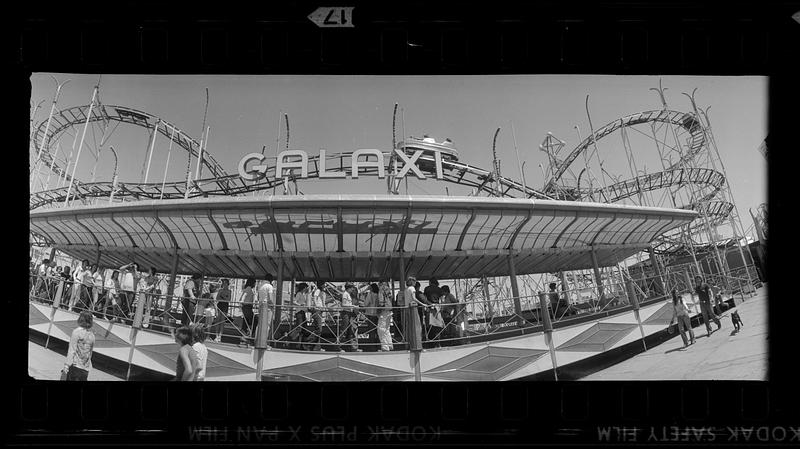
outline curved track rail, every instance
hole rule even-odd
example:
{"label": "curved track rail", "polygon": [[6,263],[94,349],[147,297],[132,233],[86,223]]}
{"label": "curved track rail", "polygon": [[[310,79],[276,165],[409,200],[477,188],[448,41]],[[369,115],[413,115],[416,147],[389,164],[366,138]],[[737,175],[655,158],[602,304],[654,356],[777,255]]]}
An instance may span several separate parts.
{"label": "curved track rail", "polygon": [[[155,125],[159,123],[158,130],[160,134],[169,139],[195,157],[199,157],[200,143],[169,122],[149,113],[122,106],[100,104],[93,108],[89,123],[98,122],[115,122],[133,125],[152,130]],[[32,138],[38,153],[41,149],[42,142],[46,142],[45,151],[41,151],[41,160],[55,173],[61,176],[65,176],[64,169],[57,162],[53,156],[51,149],[53,144],[72,126],[82,126],[86,123],[89,105],[83,105],[60,110],[53,114],[52,121],[46,135],[47,120],[42,121],[37,125]],[[208,152],[204,150],[203,159],[204,166],[210,170],[214,177],[225,179],[228,175],[224,169]],[[223,182],[219,187],[226,190],[229,186]],[[66,179],[71,180],[71,174],[66,172]],[[75,184],[84,184],[76,179]]]}
{"label": "curved track rail", "polygon": [[[269,166],[265,178],[259,181],[246,183],[237,175],[230,175],[193,181],[187,194],[185,180],[163,183],[118,183],[115,190],[112,182],[82,183],[74,187],[70,196],[71,200],[80,200],[94,198],[109,198],[113,190],[115,199],[124,201],[175,199],[215,196],[236,196],[283,186],[283,179],[275,179],[275,163]],[[492,196],[552,199],[540,191],[530,188],[510,179],[502,177],[496,183],[491,172],[459,162],[442,160],[443,181],[469,187]],[[51,204],[65,202],[68,189],[67,186],[55,189],[31,193],[29,206],[31,210]],[[351,175],[350,152],[327,156],[325,169],[329,172],[340,172]],[[418,159],[421,171],[434,177],[434,161],[432,157],[422,156]],[[309,160],[308,179],[319,178],[319,156],[311,156]],[[377,169],[372,167],[359,170],[359,175],[377,174]]]}

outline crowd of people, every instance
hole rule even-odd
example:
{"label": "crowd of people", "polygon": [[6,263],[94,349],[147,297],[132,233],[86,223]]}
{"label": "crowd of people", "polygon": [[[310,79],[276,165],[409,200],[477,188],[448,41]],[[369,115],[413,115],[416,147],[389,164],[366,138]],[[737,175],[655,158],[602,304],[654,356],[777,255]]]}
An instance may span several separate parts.
{"label": "crowd of people", "polygon": [[[268,272],[260,283],[253,278],[246,279],[238,298],[233,298],[229,278],[206,283],[200,274],[193,275],[176,288],[177,297],[163,294],[163,280],[153,267],[143,273],[137,263],[125,264],[104,277],[105,271],[83,259],[77,267],[57,266],[55,260],[44,259],[38,266],[32,267],[31,288],[33,296],[58,303],[59,307],[73,311],[86,311],[95,317],[131,325],[136,319],[137,308],[141,306],[140,327],[147,328],[153,323],[167,331],[183,326],[203,324],[209,341],[219,342],[233,330],[241,346],[255,344],[259,323],[267,324],[266,334],[272,337],[273,319],[278,309],[284,318],[283,335],[266,341],[280,340],[295,349],[314,351],[336,350],[361,352],[365,350],[388,351],[408,347],[410,337],[433,346],[452,343],[463,335],[467,322],[466,304],[458,301],[447,285],[440,286],[438,280],[432,278],[424,289],[416,279],[408,278],[405,288],[394,293],[389,281],[358,285],[349,282],[337,287],[324,282],[294,284],[294,295],[280,305],[276,305],[274,278]],[[405,335],[410,326],[404,310],[414,308],[416,335]],[[62,296],[56,298],[59,285]],[[268,316],[260,319],[262,312]]]}

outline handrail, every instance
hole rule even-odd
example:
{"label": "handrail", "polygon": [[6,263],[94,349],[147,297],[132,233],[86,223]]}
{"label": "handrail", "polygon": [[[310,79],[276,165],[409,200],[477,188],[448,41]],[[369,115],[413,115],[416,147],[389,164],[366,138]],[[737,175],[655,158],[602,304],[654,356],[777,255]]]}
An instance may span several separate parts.
{"label": "handrail", "polygon": [[[536,295],[484,299],[479,295],[451,304],[440,303],[411,313],[420,313],[423,337],[422,348],[488,340],[540,331],[543,325],[540,298],[543,294],[546,310],[555,328],[586,321],[593,316],[606,316],[630,310],[633,304],[626,283],[632,282],[639,303],[649,303],[660,298],[667,298],[669,290],[675,286],[685,296],[689,294],[687,305],[694,306],[692,288],[685,288],[685,281],[675,274],[664,277],[666,291],[661,291],[655,276],[637,279],[626,277],[625,282],[604,283],[605,296],[600,298],[595,287],[576,288],[557,292],[560,300],[554,304],[554,292],[540,292]],[[237,300],[223,301],[213,297],[190,298],[153,292],[125,292],[117,288],[95,287],[85,292],[70,280],[59,277],[30,274],[30,300],[75,311],[90,310],[97,317],[136,326],[136,307],[143,306],[141,326],[155,332],[170,335],[180,325],[202,322],[207,326],[210,339],[223,342],[253,345],[258,321],[258,298],[250,308]],[[312,307],[289,300],[277,307],[267,306],[267,313],[281,312],[276,328],[269,324],[268,345],[280,348],[341,350],[345,349],[376,350],[381,348],[379,323],[381,314],[391,336],[391,342],[395,350],[409,348],[405,326],[409,307],[400,306],[366,307],[358,305],[343,307],[334,300],[323,307]],[[728,276],[730,282],[739,286],[737,291],[721,292],[723,296],[739,292],[743,294],[747,278]],[[443,326],[430,326],[430,313],[443,317]],[[516,298],[522,306],[519,311],[514,309]],[[190,313],[184,314],[184,307],[191,308]]]}

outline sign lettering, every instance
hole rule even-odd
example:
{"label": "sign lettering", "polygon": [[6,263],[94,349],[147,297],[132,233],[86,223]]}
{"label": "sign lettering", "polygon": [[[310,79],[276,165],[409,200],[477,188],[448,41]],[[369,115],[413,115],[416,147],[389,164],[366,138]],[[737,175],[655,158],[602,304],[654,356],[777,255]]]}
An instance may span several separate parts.
{"label": "sign lettering", "polygon": [[[265,163],[266,157],[260,153],[249,153],[240,160],[237,167],[239,175],[244,181],[257,181],[266,177],[268,171],[274,168],[273,175],[276,179],[287,179],[291,176],[301,179],[309,178],[309,156],[304,150],[285,150],[278,154],[276,165],[272,167]],[[351,178],[356,179],[361,175],[366,175],[376,176],[381,179],[386,178],[386,154],[377,149],[359,149],[350,154],[349,173],[342,167],[337,170],[328,167],[327,150],[321,150],[317,159],[318,177],[325,179],[338,179]],[[409,155],[402,151],[395,149],[394,153],[397,159],[403,164],[395,179],[402,179],[410,173],[423,180],[428,178],[420,168],[420,158],[423,154],[423,150],[418,150]],[[435,168],[435,178],[440,180],[444,178],[441,155],[435,152],[433,164],[428,162],[427,169]],[[364,173],[365,169],[376,169],[368,173]]]}

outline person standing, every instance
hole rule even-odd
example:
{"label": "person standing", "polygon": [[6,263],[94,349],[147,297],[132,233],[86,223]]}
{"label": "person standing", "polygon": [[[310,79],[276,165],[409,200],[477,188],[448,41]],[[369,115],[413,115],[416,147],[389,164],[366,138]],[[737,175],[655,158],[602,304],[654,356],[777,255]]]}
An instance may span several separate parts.
{"label": "person standing", "polygon": [[311,320],[315,329],[316,335],[312,341],[316,340],[316,343],[312,350],[319,351],[325,351],[321,346],[321,336],[323,329],[324,322],[323,317],[323,313],[326,306],[326,300],[325,283],[319,280],[316,284],[316,288],[311,295],[311,299],[309,305],[309,310],[311,314]]}
{"label": "person standing", "polygon": [[78,307],[82,310],[91,310],[93,303],[93,294],[94,280],[92,267],[88,259],[84,259],[82,263],[82,270],[80,274],[80,279],[81,283],[79,291],[79,296]]}
{"label": "person standing", "polygon": [[78,265],[75,269],[71,271],[71,276],[72,286],[69,297],[68,310],[74,311],[79,299],[82,299],[83,271],[87,268],[89,261],[85,259],[78,264]]}
{"label": "person standing", "polygon": [[461,327],[459,322],[457,322],[457,310],[459,307],[459,302],[451,292],[449,286],[446,285],[441,287],[442,292],[441,303],[443,304],[441,312],[445,327],[445,332],[446,338],[461,338]]}
{"label": "person standing", "polygon": [[[427,336],[428,341],[436,338],[443,326],[437,326],[444,323],[438,323],[437,310],[434,306],[434,308],[430,308],[429,312],[424,315],[426,328],[428,329]],[[438,280],[432,277],[429,281],[429,285],[424,290],[424,294],[426,299],[429,304],[434,305],[439,304],[442,293]],[[435,327],[432,323],[437,325]]]}
{"label": "person standing", "polygon": [[216,336],[212,340],[220,343],[225,324],[228,319],[228,314],[231,292],[229,285],[231,281],[228,279],[221,279],[221,286],[217,294],[216,300],[217,310],[217,314],[215,322],[215,332]]}
{"label": "person standing", "polygon": [[119,268],[120,278],[119,277],[120,289],[119,293],[124,312],[128,317],[132,311],[132,307],[135,303],[136,297],[136,289],[138,285],[140,277],[138,263],[133,262]]}
{"label": "person standing", "polygon": [[[355,286],[348,282],[341,291],[342,297],[341,301],[340,322],[340,328],[345,342],[349,342],[351,350],[355,352],[363,352],[358,347],[358,336],[357,309],[354,303],[353,293],[357,295],[357,291],[354,292]],[[340,351],[345,351],[340,348]]]}
{"label": "person standing", "polygon": [[179,381],[194,381],[197,370],[199,365],[196,351],[192,347],[192,331],[189,326],[180,326],[175,331],[175,341],[179,347],[179,351],[176,363],[176,376],[174,380]]}
{"label": "person standing", "polygon": [[155,297],[154,293],[159,280],[157,276],[155,267],[151,267],[145,276],[141,278],[141,284],[140,291],[145,292],[145,300],[143,312],[143,327],[148,329],[151,318],[152,310],[154,306],[154,300],[157,304],[157,297]]}
{"label": "person standing", "polygon": [[90,370],[92,366],[91,360],[95,341],[95,337],[91,329],[93,325],[93,317],[91,312],[85,310],[80,313],[77,321],[78,327],[72,332],[63,371],[66,373],[66,380],[71,381],[86,381]]}
{"label": "person standing", "polygon": [[201,323],[196,323],[190,326],[192,337],[192,348],[196,355],[197,359],[197,364],[194,369],[194,381],[205,381],[208,354],[208,350],[205,344],[205,341],[207,337],[206,326]]}
{"label": "person standing", "polygon": [[430,324],[429,320],[430,316],[428,312],[431,304],[428,300],[427,297],[421,289],[421,283],[417,281],[415,283],[415,297],[416,301],[419,306],[417,310],[420,317],[420,322],[423,326],[422,330],[423,340],[427,340],[429,335],[430,328]]}
{"label": "person standing", "polygon": [[[255,331],[259,321],[263,320],[266,327],[264,328],[263,332],[266,332],[268,343],[271,339],[271,332],[275,306],[275,288],[273,284],[274,276],[270,273],[265,273],[265,281],[258,289],[257,296],[258,302],[256,315],[260,314],[261,308],[261,303],[264,302],[266,306],[265,309],[265,316],[263,317],[257,316],[254,322],[254,338],[257,334]],[[270,348],[269,343],[266,348]]]}
{"label": "person standing", "polygon": [[392,339],[390,331],[390,322],[392,318],[392,296],[391,289],[387,281],[382,281],[379,286],[379,291],[376,303],[378,316],[377,321],[377,332],[380,343],[380,351],[393,351]]}
{"label": "person standing", "polygon": [[[677,290],[673,289],[671,293],[672,294],[673,310],[673,315],[669,325],[670,329],[670,333],[672,333],[672,323],[677,320],[679,332],[684,344],[684,347],[695,343],[695,336],[691,324],[688,309],[683,301],[682,297],[677,294]],[[690,337],[690,341],[688,341],[685,333],[687,329]]]}
{"label": "person standing", "polygon": [[244,336],[241,340],[241,344],[247,344],[246,338],[252,337],[254,325],[253,318],[254,318],[253,307],[255,294],[254,289],[257,281],[253,278],[248,278],[245,282],[240,301],[242,309],[242,314],[243,318],[242,329]]}
{"label": "person standing", "polygon": [[695,277],[695,292],[698,296],[701,312],[707,332],[707,336],[711,336],[712,332],[710,320],[713,320],[717,326],[717,330],[721,329],[721,324],[717,316],[714,312],[711,302],[711,297],[712,295],[710,287],[707,283],[703,282],[703,278],[699,275]]}
{"label": "person standing", "polygon": [[198,299],[198,291],[197,282],[200,278],[200,274],[195,274],[184,282],[182,296],[180,301],[182,308],[182,325],[188,326],[195,314],[195,309]]}
{"label": "person standing", "polygon": [[421,348],[423,331],[419,313],[416,309],[428,307],[420,301],[420,297],[417,293],[419,284],[414,277],[409,277],[406,282],[406,287],[403,306],[406,307],[406,320],[403,327],[407,329],[406,338],[410,348]]}
{"label": "person standing", "polygon": [[[93,284],[92,297],[92,305],[91,310],[96,313],[98,308],[100,304],[100,299],[103,295],[103,275],[102,271],[97,264],[92,266],[92,280]],[[99,317],[99,313],[95,316]]]}
{"label": "person standing", "polygon": [[378,332],[379,311],[383,310],[378,308],[378,304],[380,295],[380,286],[376,283],[372,283],[368,291],[365,296],[364,307],[364,313],[367,319],[367,330],[369,338],[368,341],[370,348],[379,341]]}

